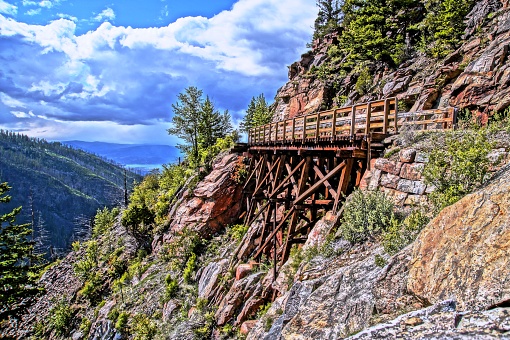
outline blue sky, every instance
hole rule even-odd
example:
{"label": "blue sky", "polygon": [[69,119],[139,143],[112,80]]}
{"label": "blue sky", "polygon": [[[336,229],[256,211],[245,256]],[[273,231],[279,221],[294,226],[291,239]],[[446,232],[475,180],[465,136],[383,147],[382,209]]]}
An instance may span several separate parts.
{"label": "blue sky", "polygon": [[50,140],[76,140],[126,143],[177,144],[177,140],[166,132],[172,117],[171,104],[176,102],[177,95],[189,86],[195,86],[211,97],[217,109],[230,111],[236,124],[240,121],[251,98],[263,93],[270,102],[279,88],[287,81],[287,66],[301,57],[311,39],[313,23],[317,12],[314,0],[189,0],[185,1],[165,0],[136,1],[132,0],[37,0],[0,0],[0,128],[11,130]]}

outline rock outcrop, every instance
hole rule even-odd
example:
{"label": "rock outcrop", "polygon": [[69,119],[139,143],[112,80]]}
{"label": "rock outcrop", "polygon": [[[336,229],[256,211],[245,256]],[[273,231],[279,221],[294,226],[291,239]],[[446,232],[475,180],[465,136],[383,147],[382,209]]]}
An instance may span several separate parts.
{"label": "rock outcrop", "polygon": [[[336,36],[327,36],[322,40],[315,43],[312,50],[302,56],[302,60],[290,66],[288,83],[279,89],[275,98],[275,121],[285,119],[336,106],[396,96],[412,111],[453,106],[460,109],[469,108],[479,120],[485,121],[489,113],[507,108],[510,104],[510,69],[508,65],[508,52],[510,41],[510,10],[506,0],[483,0],[478,2],[468,16],[466,32],[464,36],[464,44],[457,50],[442,60],[437,61],[418,53],[394,70],[381,67],[373,74],[370,94],[364,95],[357,93],[355,87],[357,76],[355,71],[343,76],[340,68],[325,80],[315,71],[330,61],[327,54],[329,47],[337,44]],[[334,69],[334,64],[327,67]]]}
{"label": "rock outcrop", "polygon": [[455,298],[460,310],[473,309],[484,309],[510,302],[510,224],[510,166],[507,166],[485,187],[467,196],[452,206],[446,208],[423,230],[414,244],[413,255],[408,283],[408,289],[416,295],[433,303],[449,298]]}
{"label": "rock outcrop", "polygon": [[227,154],[220,157],[213,163],[212,170],[203,180],[199,182],[194,190],[184,193],[181,203],[169,217],[171,222],[169,227],[170,233],[164,236],[163,241],[168,241],[172,238],[173,234],[181,231],[185,228],[192,226],[192,230],[196,231],[205,238],[209,238],[227,225],[235,221],[238,217],[241,203],[241,188],[237,185],[233,179],[233,175],[237,161],[239,156],[235,154]]}

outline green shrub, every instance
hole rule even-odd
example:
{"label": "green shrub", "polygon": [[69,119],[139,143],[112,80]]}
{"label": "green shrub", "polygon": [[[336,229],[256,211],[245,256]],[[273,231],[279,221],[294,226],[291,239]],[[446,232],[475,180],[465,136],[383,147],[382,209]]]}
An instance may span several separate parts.
{"label": "green shrub", "polygon": [[370,90],[372,83],[372,78],[369,67],[364,66],[359,73],[355,86],[355,90],[361,95],[363,95],[367,94]]}
{"label": "green shrub", "polygon": [[53,306],[49,312],[49,325],[55,332],[59,336],[66,336],[71,328],[72,314],[72,310],[69,303],[64,297],[60,299],[51,301],[55,304]]}
{"label": "green shrub", "polygon": [[185,283],[190,283],[193,273],[196,268],[196,264],[197,256],[195,253],[192,253],[188,260],[186,264],[186,266],[183,272],[183,279]]}
{"label": "green shrub", "polygon": [[392,201],[386,197],[385,193],[378,191],[372,192],[356,189],[347,200],[344,207],[344,211],[339,229],[341,235],[344,239],[353,243],[359,243],[371,239],[387,228],[394,215],[393,211],[394,205]]}
{"label": "green shrub", "polygon": [[488,141],[486,135],[486,131],[484,129],[476,131],[468,131],[450,132],[445,134],[444,145],[438,145],[430,152],[429,161],[424,167],[423,174],[425,183],[432,185],[436,188],[429,196],[437,212],[450,205],[456,202],[465,195],[484,182],[486,176],[490,165],[490,161],[487,157],[494,144]]}
{"label": "green shrub", "polygon": [[430,219],[422,209],[414,209],[402,222],[395,218],[392,219],[387,229],[382,233],[382,242],[385,252],[391,255],[396,253],[415,240],[418,234],[429,221]]}
{"label": "green shrub", "polygon": [[246,233],[249,228],[249,226],[245,226],[244,224],[237,224],[230,227],[227,232],[230,237],[234,240],[238,242],[240,242]]}
{"label": "green shrub", "polygon": [[177,295],[179,288],[179,286],[177,280],[173,278],[170,274],[168,274],[165,279],[165,284],[166,282],[165,289],[165,294],[164,296],[165,302],[173,298]]}
{"label": "green shrub", "polygon": [[105,206],[102,210],[98,209],[96,214],[94,218],[93,237],[96,237],[100,235],[104,234],[112,228],[115,222],[116,218],[119,213],[119,208],[114,208],[110,210]]}
{"label": "green shrub", "polygon": [[94,272],[93,268],[96,268],[98,264],[99,252],[99,247],[97,241],[93,240],[86,242],[87,248],[85,253],[85,257],[82,261],[77,261],[73,266],[74,271],[76,275],[80,278],[84,280],[88,279]]}
{"label": "green shrub", "polygon": [[129,314],[125,312],[120,312],[115,319],[115,329],[122,333],[126,333],[129,318]]}
{"label": "green shrub", "polygon": [[92,303],[97,302],[101,296],[101,291],[102,285],[99,274],[97,272],[93,272],[89,277],[82,288],[78,293],[79,295],[84,297],[88,299]]}
{"label": "green shrub", "polygon": [[81,322],[79,329],[82,331],[85,336],[89,334],[92,323],[88,318],[84,317]]}
{"label": "green shrub", "polygon": [[[153,339],[156,334],[157,330],[156,324],[151,320],[144,314],[136,314],[132,319],[130,323],[130,329],[132,334],[134,334],[133,340],[149,340]],[[120,320],[120,315],[119,318]]]}
{"label": "green shrub", "polygon": [[374,258],[375,263],[378,267],[382,267],[381,268],[385,266],[387,262],[386,261],[381,255],[377,254],[376,254]]}

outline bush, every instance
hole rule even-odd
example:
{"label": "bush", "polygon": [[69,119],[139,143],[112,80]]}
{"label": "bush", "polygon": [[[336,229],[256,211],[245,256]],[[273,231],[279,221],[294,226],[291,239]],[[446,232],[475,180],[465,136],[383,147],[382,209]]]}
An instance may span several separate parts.
{"label": "bush", "polygon": [[387,228],[391,220],[394,216],[393,210],[394,206],[393,202],[385,196],[385,194],[379,191],[371,192],[367,192],[357,189],[350,196],[347,200],[344,207],[344,212],[339,229],[342,237],[352,243],[359,243],[369,239],[372,239],[381,232]]}
{"label": "bush", "polygon": [[237,224],[230,227],[227,232],[230,237],[234,240],[238,242],[240,242],[246,233],[249,228],[249,227],[243,224]]}
{"label": "bush", "polygon": [[102,210],[98,209],[96,214],[94,218],[93,237],[96,237],[105,233],[110,230],[113,226],[116,218],[119,213],[119,208],[114,208],[110,210],[105,206]]}
{"label": "bush", "polygon": [[429,196],[437,212],[450,205],[456,202],[465,195],[484,182],[486,176],[490,165],[490,161],[487,157],[494,144],[489,142],[483,129],[476,131],[470,131],[450,132],[445,134],[444,145],[437,145],[430,154],[429,158],[429,162],[425,165],[423,173],[425,183],[432,185],[436,188]]}
{"label": "bush", "polygon": [[189,283],[191,280],[192,275],[196,267],[196,262],[197,256],[195,253],[191,253],[191,255],[188,260],[186,264],[186,266],[183,273],[183,279],[185,283]]}
{"label": "bush", "polygon": [[68,301],[64,298],[62,298],[57,300],[53,300],[54,306],[50,309],[49,314],[49,325],[55,332],[59,336],[66,336],[71,328],[72,314],[72,310]]}
{"label": "bush", "polygon": [[168,274],[165,279],[165,293],[164,298],[165,302],[173,298],[177,295],[179,288],[179,286],[177,280],[173,278],[170,274]]}
{"label": "bush", "polygon": [[[133,339],[138,340],[149,340],[153,339],[156,334],[157,329],[155,323],[149,319],[146,315],[142,314],[136,314],[132,319],[130,323],[130,330],[134,335]],[[120,315],[119,318],[120,320]]]}
{"label": "bush", "polygon": [[390,221],[388,229],[383,233],[382,237],[383,241],[382,242],[384,249],[388,254],[393,255],[415,240],[418,234],[429,221],[430,219],[422,209],[415,209],[401,222],[394,218]]}
{"label": "bush", "polygon": [[125,312],[120,312],[115,319],[115,329],[122,333],[126,333],[129,318],[129,314]]}

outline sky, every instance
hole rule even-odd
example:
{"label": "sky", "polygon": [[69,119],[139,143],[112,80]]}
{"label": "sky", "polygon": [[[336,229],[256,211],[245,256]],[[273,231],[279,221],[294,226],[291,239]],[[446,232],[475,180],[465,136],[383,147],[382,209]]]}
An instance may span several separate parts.
{"label": "sky", "polygon": [[171,125],[172,107],[177,101],[177,95],[190,86],[196,86],[209,96],[219,111],[229,110],[236,125],[241,120],[252,97],[263,93],[268,101],[272,102],[277,90],[287,82],[288,66],[299,59],[310,41],[317,12],[314,0],[183,0],[0,0],[0,129],[15,131],[34,137],[60,141],[73,140],[174,145],[180,142],[166,131]]}

